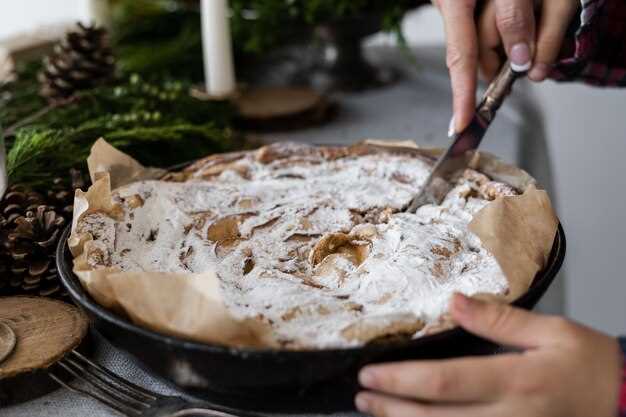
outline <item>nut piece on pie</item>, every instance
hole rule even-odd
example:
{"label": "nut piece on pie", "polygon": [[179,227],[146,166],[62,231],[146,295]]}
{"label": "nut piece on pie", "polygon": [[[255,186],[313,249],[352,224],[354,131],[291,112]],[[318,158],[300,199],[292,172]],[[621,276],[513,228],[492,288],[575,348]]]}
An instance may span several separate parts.
{"label": "nut piece on pie", "polygon": [[210,225],[207,231],[207,240],[214,242],[221,242],[229,240],[234,240],[240,238],[239,227],[241,216],[237,215],[231,215],[219,219]]}
{"label": "nut piece on pie", "polygon": [[370,242],[366,241],[358,240],[353,236],[342,233],[332,233],[324,236],[315,246],[310,253],[309,260],[312,266],[315,267],[324,261],[328,257],[332,255],[337,255],[343,257],[348,260],[357,267],[363,263],[369,254],[370,246]]}
{"label": "nut piece on pie", "polygon": [[180,173],[167,175],[163,180],[135,182],[113,191],[113,198],[121,203],[121,213],[112,218],[96,213],[82,217],[77,229],[90,234],[88,262],[92,268],[114,268],[119,270],[198,274],[214,270],[219,278],[225,305],[236,319],[260,321],[271,327],[273,341],[291,348],[316,348],[357,346],[394,335],[417,337],[437,327],[447,310],[448,300],[454,292],[505,294],[509,285],[495,258],[467,228],[472,216],[495,198],[518,193],[511,187],[470,169],[458,178],[440,206],[423,206],[414,214],[401,212],[427,178],[432,161],[406,152],[358,145],[350,147],[317,147],[283,142],[253,151],[214,155],[197,162]]}

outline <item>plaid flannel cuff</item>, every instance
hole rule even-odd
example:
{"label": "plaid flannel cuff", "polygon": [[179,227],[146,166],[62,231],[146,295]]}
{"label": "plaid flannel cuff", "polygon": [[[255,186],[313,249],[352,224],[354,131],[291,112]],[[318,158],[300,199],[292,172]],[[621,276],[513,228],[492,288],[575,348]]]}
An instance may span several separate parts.
{"label": "plaid flannel cuff", "polygon": [[[620,388],[619,401],[619,412],[618,417],[626,417],[626,360],[623,368],[622,377],[622,384]],[[626,337],[620,337],[619,342],[622,350],[626,358]]]}
{"label": "plaid flannel cuff", "polygon": [[626,0],[581,0],[581,12],[578,20],[570,31],[563,45],[561,57],[555,66],[551,76],[554,80],[563,81],[581,80],[594,85],[611,86],[626,86]]}

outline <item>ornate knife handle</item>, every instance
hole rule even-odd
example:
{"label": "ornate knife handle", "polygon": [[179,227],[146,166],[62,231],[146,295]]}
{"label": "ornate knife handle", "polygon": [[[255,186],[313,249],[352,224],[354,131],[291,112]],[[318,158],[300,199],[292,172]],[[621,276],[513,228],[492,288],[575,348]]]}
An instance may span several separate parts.
{"label": "ornate knife handle", "polygon": [[525,74],[522,72],[517,72],[512,69],[509,61],[507,60],[499,73],[489,86],[484,94],[480,103],[477,109],[477,114],[489,124],[492,122],[497,112],[501,106],[504,100],[511,92],[512,86],[516,79]]}

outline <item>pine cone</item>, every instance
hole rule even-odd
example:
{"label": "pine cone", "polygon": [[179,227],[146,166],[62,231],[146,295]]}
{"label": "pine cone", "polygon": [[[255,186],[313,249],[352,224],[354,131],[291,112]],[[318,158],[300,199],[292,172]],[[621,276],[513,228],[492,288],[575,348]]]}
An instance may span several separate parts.
{"label": "pine cone", "polygon": [[103,27],[88,26],[78,23],[76,31],[68,33],[65,39],[55,46],[53,54],[43,59],[44,70],[39,74],[39,80],[41,84],[41,95],[52,102],[66,99],[74,95],[76,91],[92,88],[109,80],[113,75],[115,67],[114,59],[108,39],[107,32]]}
{"label": "pine cone", "polygon": [[57,213],[50,206],[40,205],[34,211],[28,210],[25,216],[20,216],[13,220],[14,227],[5,230],[3,242],[5,254],[4,258],[9,264],[4,266],[8,273],[2,275],[5,280],[0,292],[4,294],[38,294],[42,296],[62,296],[62,288],[58,280],[54,257],[55,248],[66,222],[65,218]]}
{"label": "pine cone", "polygon": [[[33,191],[27,191],[24,186],[14,185],[9,187],[5,195],[0,201],[0,242],[8,242],[8,233],[16,227],[15,221],[20,217],[25,216],[28,210],[32,210],[44,203],[44,197],[40,194]],[[0,248],[0,295],[4,294],[9,290],[10,282],[12,278],[11,274],[12,259],[3,244]]]}
{"label": "pine cone", "polygon": [[85,179],[80,171],[72,169],[68,178],[55,178],[45,196],[22,185],[12,185],[0,202],[0,265],[0,295],[30,294],[65,298],[66,294],[59,282],[54,259],[55,250],[63,227],[72,220],[74,189],[85,187]]}
{"label": "pine cone", "polygon": [[34,210],[39,206],[45,204],[45,197],[41,194],[35,191],[29,190],[25,187],[21,185],[12,185],[7,189],[6,193],[2,199],[0,199],[0,228],[4,229],[13,225],[16,218],[26,215],[26,212]]}
{"label": "pine cone", "polygon": [[74,191],[77,189],[83,189],[86,184],[85,179],[81,171],[74,169],[70,169],[70,179],[68,179],[61,177],[54,178],[51,186],[47,193],[47,204],[55,208],[55,210],[66,218],[70,222],[73,212]]}

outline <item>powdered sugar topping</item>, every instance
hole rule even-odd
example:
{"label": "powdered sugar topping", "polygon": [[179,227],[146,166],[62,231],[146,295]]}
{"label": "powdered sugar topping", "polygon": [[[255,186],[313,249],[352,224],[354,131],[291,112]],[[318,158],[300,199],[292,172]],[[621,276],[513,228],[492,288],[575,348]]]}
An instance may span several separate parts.
{"label": "powdered sugar topping", "polygon": [[234,317],[259,319],[273,326],[275,340],[284,346],[317,348],[356,346],[394,331],[416,335],[426,325],[434,323],[446,312],[450,296],[455,292],[503,294],[508,283],[495,259],[467,228],[472,216],[487,203],[485,186],[498,187],[498,194],[512,192],[508,186],[491,182],[480,174],[460,180],[440,206],[423,206],[416,214],[400,213],[426,178],[430,163],[414,156],[387,152],[329,155],[298,145],[281,145],[227,158],[211,159],[189,171],[185,182],[141,181],[115,190],[114,197],[124,210],[124,220],[114,220],[97,213],[82,218],[79,229],[92,233],[97,246],[106,253],[105,260],[93,260],[93,267],[114,266],[124,271],[147,271],[199,273],[214,269],[220,279],[225,302]]}

